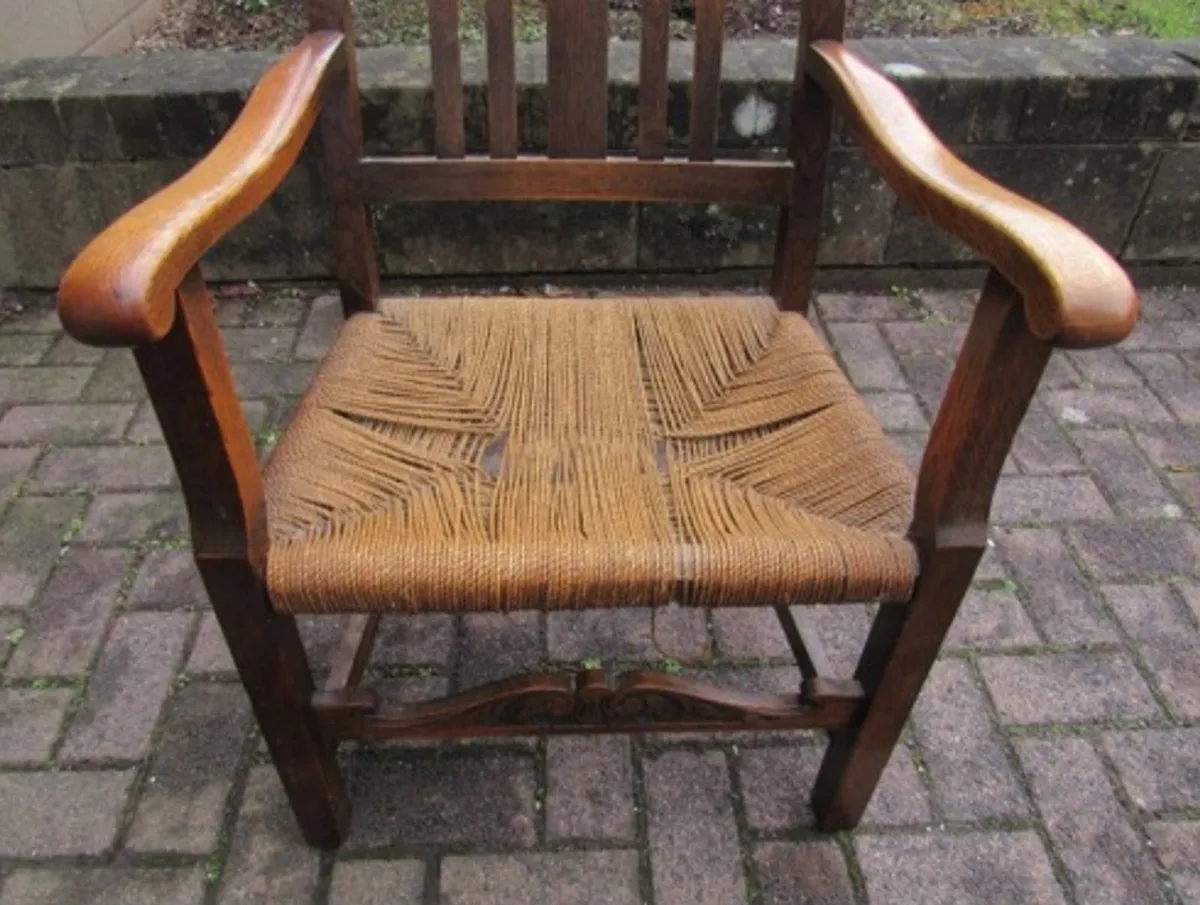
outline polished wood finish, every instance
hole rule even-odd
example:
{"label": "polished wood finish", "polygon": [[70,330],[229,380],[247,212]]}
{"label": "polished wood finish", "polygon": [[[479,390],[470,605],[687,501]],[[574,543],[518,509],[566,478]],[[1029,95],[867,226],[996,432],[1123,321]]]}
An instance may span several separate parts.
{"label": "polished wood finish", "polygon": [[304,836],[315,847],[335,847],[343,840],[349,817],[349,805],[331,741],[320,733],[310,703],[314,685],[294,618],[273,612],[263,582],[267,545],[264,492],[251,437],[243,419],[211,305],[198,270],[194,267],[184,278],[175,295],[177,310],[165,337],[135,350],[136,359],[181,481],[190,522],[194,556],[215,613]]}
{"label": "polished wood finish", "polygon": [[360,182],[371,197],[384,200],[430,201],[471,200],[658,201],[726,203],[773,205],[790,189],[791,165],[786,163],[725,161],[700,165],[682,161],[644,161],[629,159],[598,161],[522,158],[515,160],[472,158],[460,161],[438,161],[428,158],[367,158],[360,166]]}
{"label": "polished wood finish", "polygon": [[847,829],[857,825],[888,760],[986,548],[989,510],[1003,463],[1051,354],[1052,344],[1030,332],[1021,296],[1002,274],[993,270],[981,297],[930,436],[920,469],[911,535],[917,545],[921,565],[917,588],[909,605],[881,605],[856,672],[869,700],[862,724],[833,734],[812,795],[819,826],[827,830]]}
{"label": "polished wood finish", "polygon": [[556,158],[603,158],[607,150],[608,126],[607,61],[608,39],[608,0],[546,0],[548,39],[548,118],[549,156]]}
{"label": "polished wood finish", "polygon": [[720,689],[694,679],[643,670],[616,679],[603,670],[584,670],[576,676],[566,671],[540,672],[505,679],[437,700],[406,704],[379,702],[371,691],[316,694],[313,704],[324,733],[342,738],[366,740],[554,735],[620,731],[694,731],[838,728],[852,724],[863,702],[861,689],[853,683],[814,685],[814,695],[751,694]]}
{"label": "polished wood finish", "polygon": [[1035,336],[1065,347],[1080,348],[1112,344],[1127,336],[1135,324],[1138,307],[1132,284],[1121,266],[1090,237],[1061,217],[988,180],[962,163],[932,133],[898,87],[839,43],[822,41],[810,47],[806,71],[829,93],[858,140],[897,194],[933,221],[980,253],[1007,277],[1024,297],[1029,328]]}
{"label": "polished wood finish", "polygon": [[721,65],[724,27],[725,0],[694,0],[696,30],[694,67],[690,95],[689,140],[689,159],[696,161],[710,161],[714,159],[719,108]]}
{"label": "polished wood finish", "polygon": [[458,0],[428,0],[433,95],[434,99],[434,150],[438,158],[459,158],[465,153],[465,142]]}
{"label": "polished wood finish", "polygon": [[670,33],[670,0],[642,0],[642,28],[640,46],[640,68],[638,94],[639,105],[637,150],[639,158],[646,160],[662,159],[666,154],[667,147],[668,95],[668,72]]}
{"label": "polished wood finish", "polygon": [[275,190],[295,162],[318,115],[325,85],[347,63],[341,34],[324,32],[310,36],[268,70],[251,94],[239,118],[212,151],[182,177],[125,214],[87,245],[66,271],[59,286],[59,314],[67,331],[82,341],[101,346],[135,346],[161,339],[170,329],[175,311],[174,294],[183,278],[217,240],[254,211]]}
{"label": "polished wood finish", "polygon": [[379,297],[379,274],[370,215],[355,178],[355,168],[364,151],[364,138],[360,110],[353,21],[348,0],[305,0],[310,32],[341,31],[346,49],[346,64],[331,80],[326,90],[319,125],[322,166],[332,230],[332,261],[343,309],[347,316],[355,312],[374,310]]}
{"label": "polished wood finish", "polygon": [[782,309],[806,313],[814,291],[828,177],[828,162],[832,131],[833,114],[830,98],[819,86],[805,77],[808,48],[812,40],[842,40],[846,14],[844,0],[805,0],[802,13],[802,33],[798,45],[790,108],[788,151],[796,169],[792,190],[780,217],[771,283],[772,295]]}
{"label": "polished wood finish", "polygon": [[487,42],[488,85],[487,96],[489,152],[493,158],[513,158],[518,154],[518,115],[515,68],[515,42],[512,0],[486,0],[485,11]]}

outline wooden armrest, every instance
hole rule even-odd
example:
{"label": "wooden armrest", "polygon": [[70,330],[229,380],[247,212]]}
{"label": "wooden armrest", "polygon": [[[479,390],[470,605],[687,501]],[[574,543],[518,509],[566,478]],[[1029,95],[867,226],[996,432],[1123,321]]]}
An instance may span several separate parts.
{"label": "wooden armrest", "polygon": [[235,123],[211,152],[183,176],[122,216],[84,248],[67,270],[59,286],[58,311],[67,331],[81,341],[103,346],[136,346],[160,340],[169,331],[174,317],[174,294],[183,278],[213,244],[270,196],[295,162],[320,111],[325,83],[347,63],[340,31],[315,32],[273,65],[259,81]]}
{"label": "wooden armrest", "polygon": [[818,41],[809,46],[805,71],[826,91],[891,187],[920,212],[985,256],[1022,293],[1028,327],[1037,338],[1065,347],[1095,347],[1119,342],[1133,330],[1138,310],[1136,294],[1125,271],[1105,250],[1066,220],[981,176],[958,159],[937,139],[897,86],[838,42]]}

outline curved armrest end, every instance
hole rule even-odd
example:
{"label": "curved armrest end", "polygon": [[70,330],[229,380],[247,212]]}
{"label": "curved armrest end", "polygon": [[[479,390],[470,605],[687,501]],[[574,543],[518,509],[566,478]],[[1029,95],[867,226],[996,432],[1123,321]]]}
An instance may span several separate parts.
{"label": "curved armrest end", "polygon": [[988,259],[1024,296],[1027,325],[1036,337],[1064,347],[1080,348],[1109,345],[1124,339],[1135,326],[1138,309],[1137,297],[1126,271],[1097,243],[1068,221],[977,173],[952,154],[931,131],[898,86],[838,42],[818,41],[809,46],[805,70],[829,95],[896,194]]}
{"label": "curved armrest end", "polygon": [[132,249],[127,240],[126,220],[131,212],[110,227],[87,246],[71,264],[60,281],[57,297],[58,313],[66,332],[83,343],[99,346],[139,346],[160,340],[169,331],[174,319],[173,293],[183,274],[174,280],[155,280],[156,274],[167,276],[142,249]]}
{"label": "curved armrest end", "polygon": [[64,274],[59,286],[58,311],[67,332],[85,343],[104,346],[136,346],[160,340],[170,330],[174,317],[174,291],[205,251],[269,197],[296,161],[319,113],[326,81],[345,65],[344,38],[340,32],[314,32],[270,68],[255,87],[237,120],[213,150],[187,173],[119,218],[83,249]]}

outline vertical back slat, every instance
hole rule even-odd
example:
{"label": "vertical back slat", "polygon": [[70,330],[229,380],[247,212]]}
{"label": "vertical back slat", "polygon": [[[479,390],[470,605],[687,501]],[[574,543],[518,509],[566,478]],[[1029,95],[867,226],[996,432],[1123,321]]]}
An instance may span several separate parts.
{"label": "vertical back slat", "polygon": [[488,142],[491,156],[497,158],[512,158],[517,156],[518,148],[516,80],[515,74],[514,28],[512,0],[486,0],[485,14],[486,18],[488,81],[487,101],[488,117]]}
{"label": "vertical back slat", "polygon": [[695,56],[690,103],[690,116],[689,157],[693,160],[708,161],[714,159],[720,86],[725,0],[695,0],[696,33],[695,38]]}
{"label": "vertical back slat", "polygon": [[463,157],[465,150],[458,0],[428,0],[435,127],[435,152],[438,157],[449,158]]}
{"label": "vertical back slat", "polygon": [[346,67],[327,87],[321,114],[319,130],[332,229],[333,262],[344,312],[349,314],[375,309],[379,293],[379,274],[371,220],[357,177],[358,162],[365,152],[358,87],[353,23],[348,0],[306,0],[309,31],[339,30],[345,35]]}
{"label": "vertical back slat", "polygon": [[805,0],[802,10],[802,31],[799,42],[790,109],[789,153],[794,165],[794,177],[791,197],[781,215],[771,284],[772,294],[782,309],[807,313],[815,282],[824,206],[833,117],[831,103],[822,89],[805,76],[806,48],[815,40],[842,40],[847,10],[845,0]]}
{"label": "vertical back slat", "polygon": [[669,23],[670,0],[642,0],[642,23],[639,89],[638,156],[642,159],[661,159],[665,157],[667,144],[668,62],[670,36]]}
{"label": "vertical back slat", "polygon": [[551,157],[600,158],[606,156],[608,127],[607,66],[607,0],[547,0],[548,54],[548,95],[549,153]]}

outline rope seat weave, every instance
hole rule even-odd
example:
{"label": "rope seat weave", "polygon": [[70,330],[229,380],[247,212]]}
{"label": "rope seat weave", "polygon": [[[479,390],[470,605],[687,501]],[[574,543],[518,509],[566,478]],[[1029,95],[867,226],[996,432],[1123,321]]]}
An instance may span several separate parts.
{"label": "rope seat weave", "polygon": [[266,470],[270,546],[266,578],[275,609],[285,612],[458,611],[666,605],[726,606],[908,599],[917,572],[914,551],[903,533],[911,516],[912,476],[806,320],[778,311],[771,299],[739,296],[680,299],[393,299],[348,321],[289,425]]}

